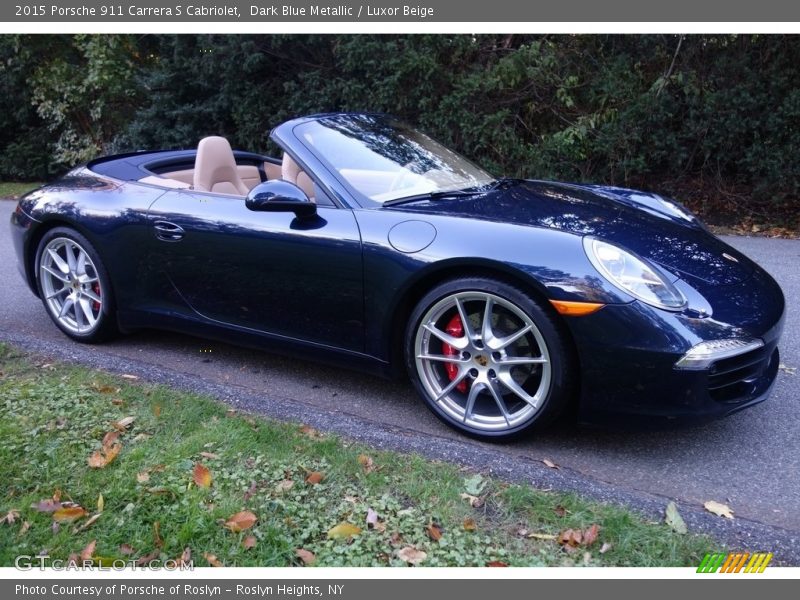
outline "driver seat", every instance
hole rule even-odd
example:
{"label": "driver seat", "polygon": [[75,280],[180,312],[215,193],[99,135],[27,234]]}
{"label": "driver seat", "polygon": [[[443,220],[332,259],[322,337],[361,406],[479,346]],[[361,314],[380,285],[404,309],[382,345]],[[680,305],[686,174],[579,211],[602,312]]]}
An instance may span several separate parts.
{"label": "driver seat", "polygon": [[241,196],[246,196],[249,190],[239,175],[235,159],[230,144],[225,138],[216,136],[202,138],[198,145],[193,176],[193,186],[194,190]]}
{"label": "driver seat", "polygon": [[281,168],[281,179],[294,184],[301,188],[312,202],[315,202],[315,191],[313,181],[287,153],[284,153]]}

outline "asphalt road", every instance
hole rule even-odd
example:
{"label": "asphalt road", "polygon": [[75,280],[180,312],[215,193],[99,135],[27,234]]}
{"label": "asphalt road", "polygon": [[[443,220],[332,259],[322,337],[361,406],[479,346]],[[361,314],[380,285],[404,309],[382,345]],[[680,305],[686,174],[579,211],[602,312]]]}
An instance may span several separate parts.
{"label": "asphalt road", "polygon": [[[709,499],[727,503],[734,509],[740,533],[746,521],[747,536],[756,535],[762,523],[775,535],[776,530],[795,548],[800,537],[800,443],[796,434],[800,419],[800,368],[795,375],[788,371],[800,366],[800,241],[733,237],[725,239],[761,264],[780,282],[788,301],[788,316],[781,348],[783,365],[770,400],[756,407],[703,427],[662,432],[626,433],[590,430],[564,424],[530,439],[502,446],[481,444],[453,433],[430,414],[408,385],[388,383],[377,378],[173,334],[144,331],[101,346],[88,347],[71,342],[57,330],[19,276],[6,225],[14,204],[3,200],[0,211],[0,338],[62,359],[102,366],[118,372],[153,373],[151,378],[213,393],[227,401],[271,415],[310,423],[384,446],[419,451],[477,466],[490,464],[493,470],[530,480],[537,485],[582,491],[596,497],[646,503],[654,507],[674,498],[691,513],[690,523],[709,523],[700,506]],[[559,471],[545,469],[539,461],[546,458],[563,467]],[[800,564],[800,554],[793,551],[789,563]]]}

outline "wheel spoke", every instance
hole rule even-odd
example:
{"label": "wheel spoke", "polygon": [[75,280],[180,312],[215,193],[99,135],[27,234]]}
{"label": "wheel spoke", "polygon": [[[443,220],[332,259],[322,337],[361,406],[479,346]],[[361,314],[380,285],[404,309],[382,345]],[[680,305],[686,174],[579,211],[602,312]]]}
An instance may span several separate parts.
{"label": "wheel spoke", "polygon": [[91,304],[90,300],[86,298],[81,298],[78,303],[81,310],[75,312],[82,312],[86,319],[86,321],[90,327],[93,326],[96,319],[92,311]]}
{"label": "wheel spoke", "polygon": [[549,361],[543,357],[506,357],[497,361],[497,364],[504,366],[514,366],[532,364],[545,364]]}
{"label": "wheel spoke", "polygon": [[445,355],[437,355],[421,354],[416,357],[419,359],[442,362],[456,364],[460,364],[467,363],[469,359],[464,359],[456,355],[451,356]]}
{"label": "wheel spoke", "polygon": [[70,282],[69,281],[65,274],[59,271],[56,271],[49,267],[42,264],[41,269],[43,270],[60,281],[66,283]]}
{"label": "wheel spoke", "polygon": [[493,338],[491,345],[491,349],[496,350],[503,349],[519,339],[531,331],[531,324],[526,324],[525,326],[508,336],[501,338]]}
{"label": "wheel spoke", "polygon": [[491,318],[494,306],[494,300],[489,297],[486,300],[483,318],[481,334],[482,340],[484,345],[488,346],[490,342],[494,339],[491,323]]}
{"label": "wheel spoke", "polygon": [[65,300],[61,307],[58,318],[61,319],[65,318],[70,309],[74,309],[74,297],[71,293]]}
{"label": "wheel spoke", "polygon": [[97,277],[92,277],[87,274],[83,274],[85,275],[81,275],[77,278],[80,284],[84,285],[92,283],[99,281]]}
{"label": "wheel spoke", "polygon": [[469,340],[475,340],[475,334],[470,323],[468,315],[464,306],[460,299],[456,296],[454,300],[461,320],[464,333]]}
{"label": "wheel spoke", "polygon": [[79,276],[86,275],[86,267],[87,257],[85,252],[79,250],[79,252],[76,267],[76,272]]}
{"label": "wheel spoke", "polygon": [[67,259],[68,268],[71,273],[76,274],[77,270],[77,263],[74,250],[76,250],[74,246],[68,243],[65,247],[65,252]]}
{"label": "wheel spoke", "polygon": [[511,426],[509,413],[501,394],[499,394],[495,387],[495,385],[490,382],[486,387],[488,388],[490,393],[493,397],[504,418],[506,422],[509,427]]}
{"label": "wheel spoke", "polygon": [[101,297],[94,292],[93,290],[87,289],[88,290],[83,290],[82,294],[95,302],[100,303],[102,302]]}
{"label": "wheel spoke", "polygon": [[49,300],[61,294],[66,291],[70,291],[70,288],[65,286],[53,292],[47,296],[46,295],[46,300]]}
{"label": "wheel spoke", "polygon": [[462,350],[468,347],[468,338],[464,337],[457,338],[442,331],[433,325],[425,323],[423,327],[443,342],[457,349]]}
{"label": "wheel spoke", "polygon": [[505,371],[498,374],[498,381],[510,391],[530,405],[535,408],[538,406],[538,400],[528,394],[512,377],[510,371]]}
{"label": "wheel spoke", "polygon": [[448,396],[465,377],[467,376],[468,372],[466,369],[462,369],[457,375],[439,394],[434,400],[435,402],[439,402]]}
{"label": "wheel spoke", "polygon": [[[50,256],[58,269],[65,275],[69,273],[70,269],[68,263],[64,261],[61,257],[56,251],[51,248],[48,248],[47,251]],[[67,250],[67,256],[69,253]]]}
{"label": "wheel spoke", "polygon": [[466,423],[474,411],[474,406],[478,396],[485,385],[482,383],[473,383],[470,389],[464,411],[463,421]]}

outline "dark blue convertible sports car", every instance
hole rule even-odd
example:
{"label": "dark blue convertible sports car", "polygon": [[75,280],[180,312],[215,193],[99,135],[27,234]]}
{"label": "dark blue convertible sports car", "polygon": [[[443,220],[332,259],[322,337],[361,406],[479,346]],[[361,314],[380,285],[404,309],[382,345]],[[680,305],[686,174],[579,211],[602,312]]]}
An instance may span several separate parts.
{"label": "dark blue convertible sports car", "polygon": [[581,421],[600,423],[694,421],[724,416],[766,399],[777,375],[785,301],[776,282],[752,261],[717,238],[676,202],[653,194],[611,187],[496,178],[422,133],[382,114],[328,114],[290,120],[270,134],[283,153],[281,159],[231,149],[224,137],[207,137],[194,150],[143,152],[100,158],[23,197],[12,218],[13,237],[22,273],[56,325],[75,341],[98,342],[113,334],[145,327],[168,329],[334,363],[391,376],[407,373],[429,408],[446,423],[472,436],[503,439],[549,422],[575,401]]}

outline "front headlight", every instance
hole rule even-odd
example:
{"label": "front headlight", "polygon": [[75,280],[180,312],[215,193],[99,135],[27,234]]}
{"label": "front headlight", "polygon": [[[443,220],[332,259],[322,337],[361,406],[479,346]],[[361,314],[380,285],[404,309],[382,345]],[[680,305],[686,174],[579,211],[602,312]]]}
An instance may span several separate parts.
{"label": "front headlight", "polygon": [[587,236],[583,240],[586,253],[591,262],[610,283],[645,303],[663,309],[675,311],[683,309],[686,304],[686,300],[670,281],[654,266],[630,252],[612,244]]}

